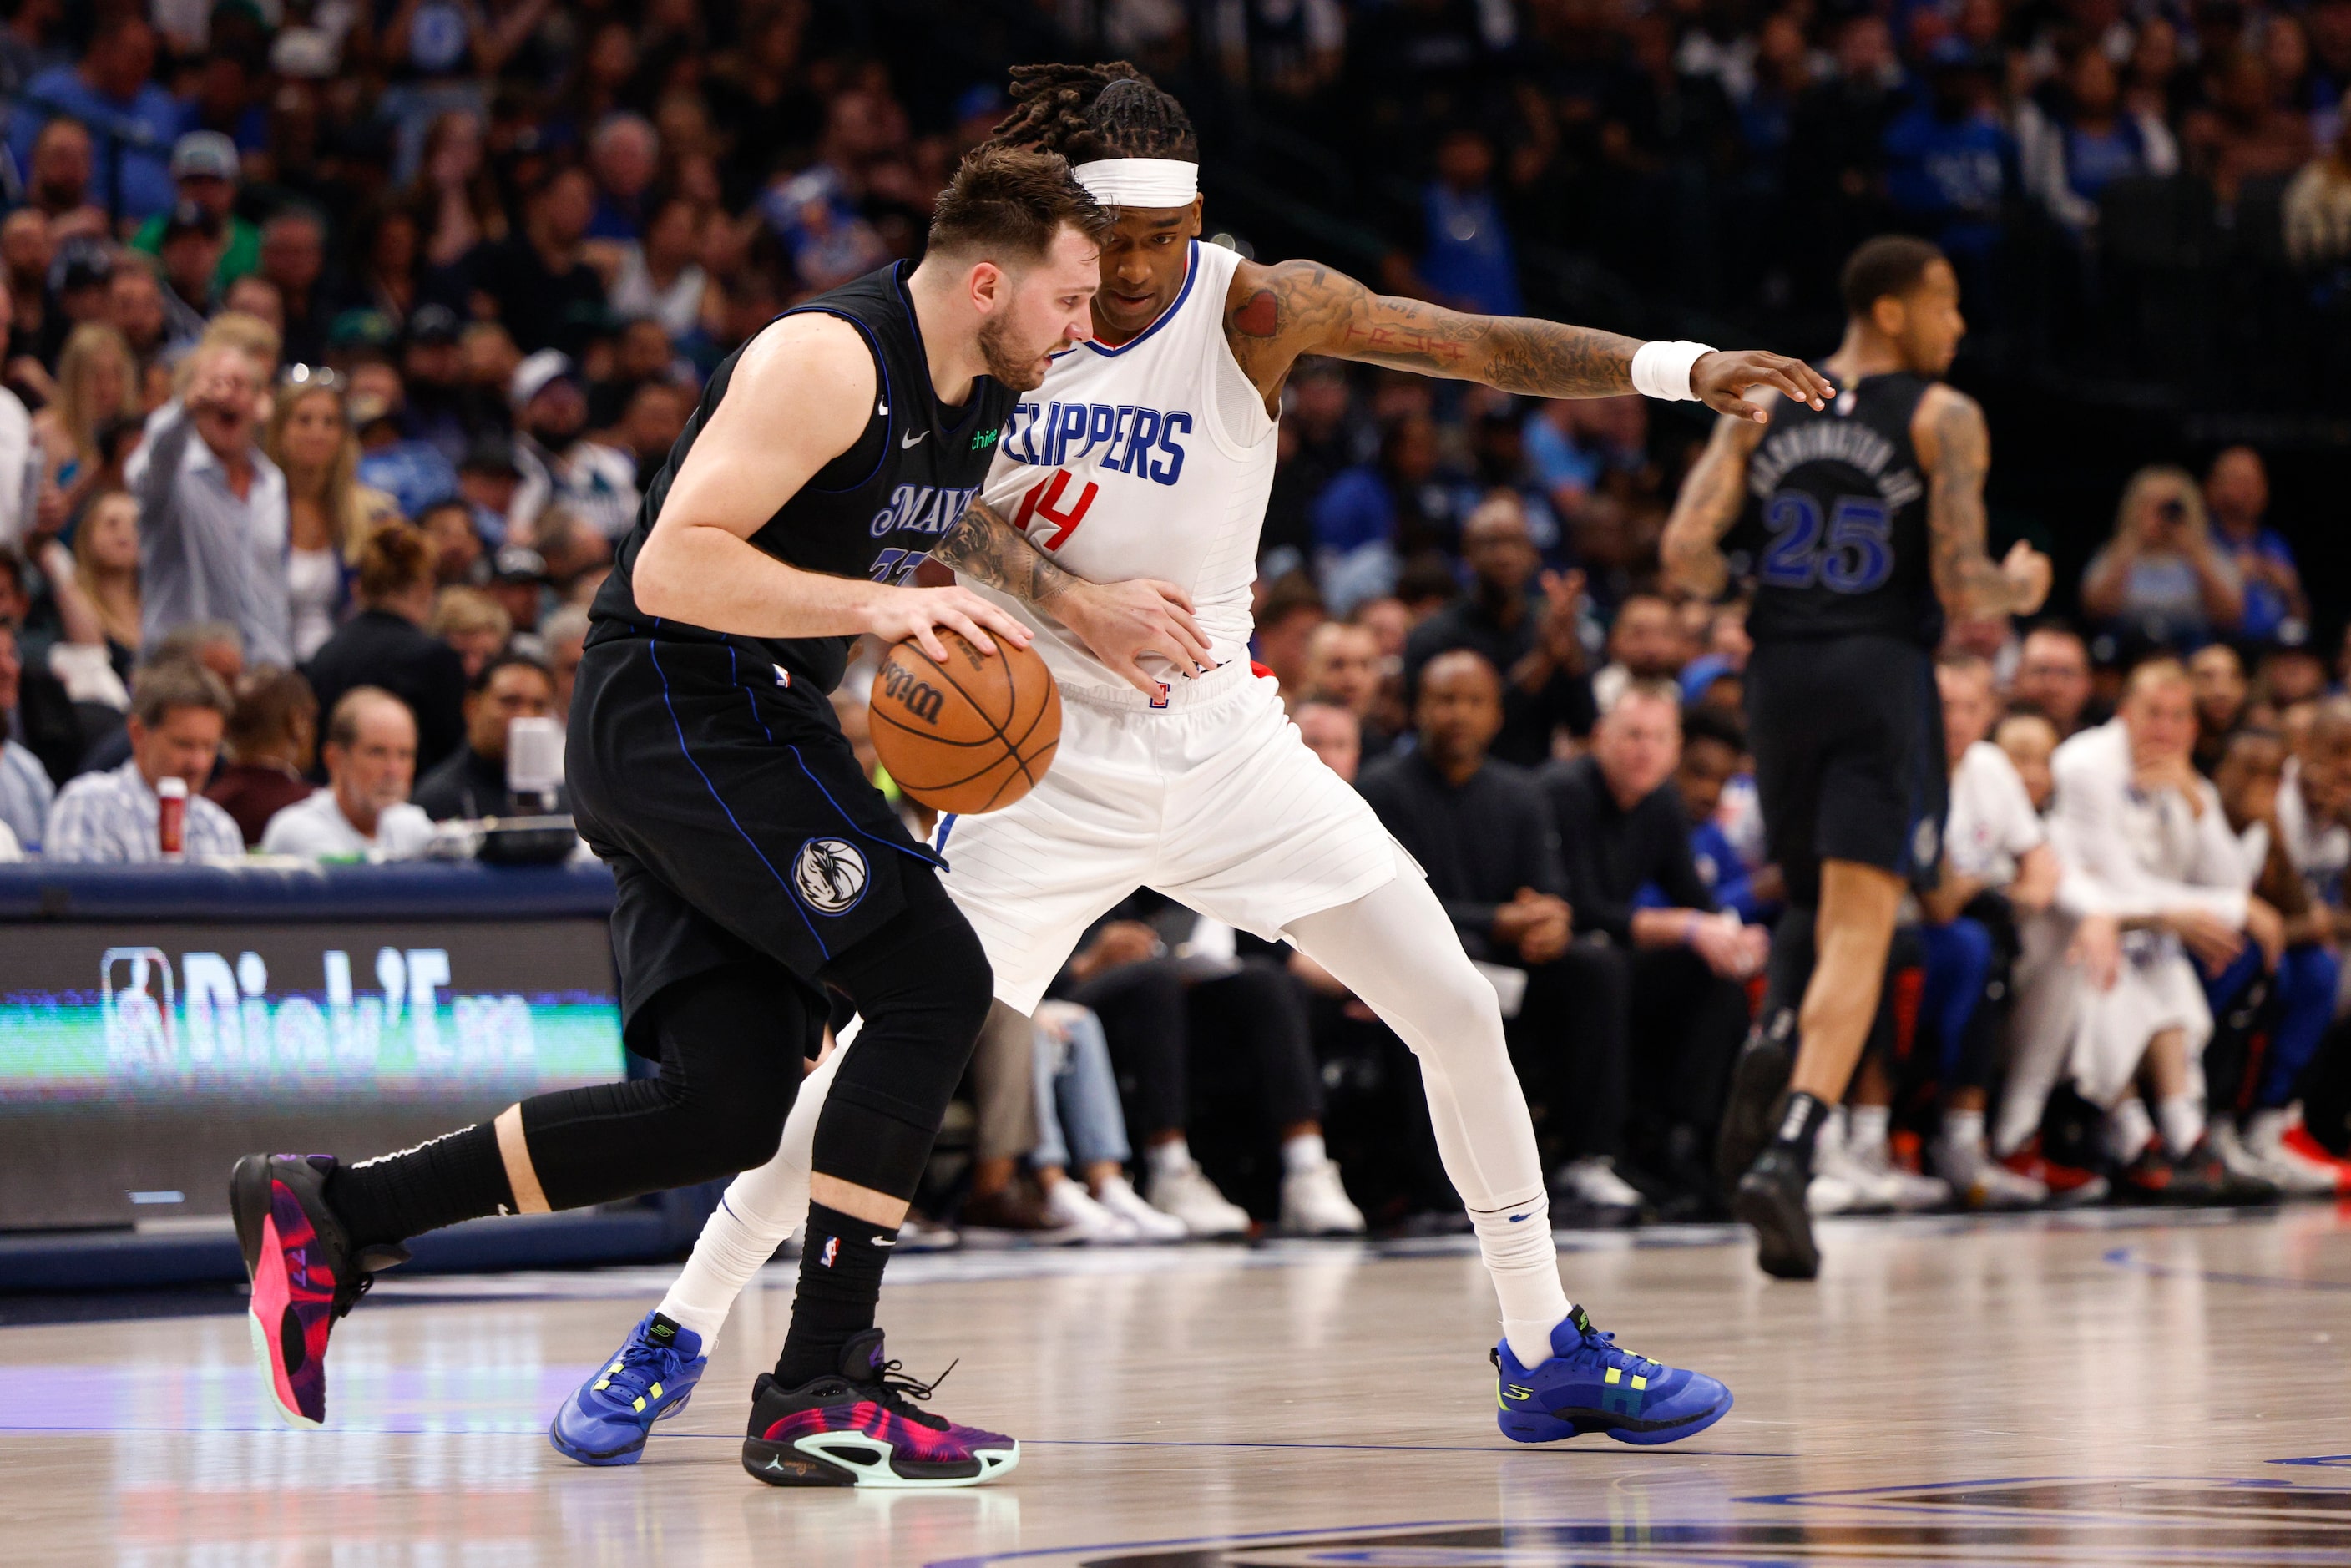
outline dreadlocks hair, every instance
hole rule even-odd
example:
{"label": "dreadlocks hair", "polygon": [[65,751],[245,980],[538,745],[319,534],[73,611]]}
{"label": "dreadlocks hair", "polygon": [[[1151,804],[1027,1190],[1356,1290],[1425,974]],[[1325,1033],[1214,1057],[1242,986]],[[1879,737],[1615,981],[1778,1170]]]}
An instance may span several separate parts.
{"label": "dreadlocks hair", "polygon": [[1181,104],[1125,60],[1096,65],[1050,64],[1013,67],[1009,91],[1018,107],[995,129],[995,140],[1061,153],[1073,165],[1104,159],[1131,157],[1198,161],[1199,152],[1196,132]]}

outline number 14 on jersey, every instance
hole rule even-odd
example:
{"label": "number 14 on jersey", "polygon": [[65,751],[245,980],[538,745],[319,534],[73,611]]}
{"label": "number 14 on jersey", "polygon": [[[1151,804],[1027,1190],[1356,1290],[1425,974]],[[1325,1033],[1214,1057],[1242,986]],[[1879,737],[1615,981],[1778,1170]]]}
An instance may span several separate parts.
{"label": "number 14 on jersey", "polygon": [[[1066,498],[1071,476],[1068,470],[1057,470],[1048,478],[1038,482],[1026,492],[1013,521],[1016,527],[1048,551],[1058,551],[1076,531],[1096,498],[1100,486],[1092,481],[1086,482],[1072,504]],[[1032,529],[1032,522],[1050,526],[1051,536],[1040,538]]]}

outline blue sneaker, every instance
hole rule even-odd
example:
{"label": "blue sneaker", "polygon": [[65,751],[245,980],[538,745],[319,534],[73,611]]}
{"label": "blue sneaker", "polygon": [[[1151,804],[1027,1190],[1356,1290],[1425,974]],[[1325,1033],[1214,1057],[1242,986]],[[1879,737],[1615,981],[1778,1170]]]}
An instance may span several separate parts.
{"label": "blue sneaker", "polygon": [[1531,1371],[1520,1364],[1505,1340],[1491,1354],[1499,1372],[1498,1424],[1504,1437],[1524,1443],[1551,1442],[1595,1431],[1631,1445],[1657,1445],[1678,1440],[1710,1427],[1731,1408],[1732,1396],[1723,1384],[1699,1373],[1668,1367],[1615,1346],[1613,1333],[1596,1331],[1580,1304],[1552,1331],[1552,1356]]}
{"label": "blue sneaker", "polygon": [[549,1442],[561,1455],[592,1467],[636,1463],[653,1423],[682,1411],[706,1367],[699,1336],[656,1312],[646,1314],[613,1357],[559,1407],[549,1427]]}

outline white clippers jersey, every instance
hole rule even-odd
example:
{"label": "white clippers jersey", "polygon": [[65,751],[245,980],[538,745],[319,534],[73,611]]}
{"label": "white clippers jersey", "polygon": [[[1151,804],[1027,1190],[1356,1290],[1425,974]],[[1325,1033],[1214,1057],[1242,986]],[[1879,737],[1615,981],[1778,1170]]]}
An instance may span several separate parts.
{"label": "white clippers jersey", "polygon": [[[1246,658],[1251,631],[1250,599],[1259,533],[1275,468],[1275,422],[1232,355],[1223,332],[1223,305],[1240,256],[1233,250],[1193,241],[1186,281],[1174,303],[1149,329],[1120,348],[1083,342],[1057,356],[1041,386],[1018,402],[983,491],[984,500],[1015,522],[1048,558],[1078,576],[1098,582],[1152,577],[1186,590],[1217,664]],[[966,579],[1037,632],[1035,643],[1060,682],[1073,688],[1130,688],[1056,620]]]}

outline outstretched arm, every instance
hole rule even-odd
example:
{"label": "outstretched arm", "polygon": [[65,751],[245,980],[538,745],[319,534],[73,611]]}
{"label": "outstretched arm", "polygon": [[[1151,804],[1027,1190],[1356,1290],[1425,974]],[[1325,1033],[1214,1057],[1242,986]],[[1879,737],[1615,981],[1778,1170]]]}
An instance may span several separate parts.
{"label": "outstretched arm", "polygon": [[1177,585],[1147,578],[1098,584],[1061,568],[993,507],[975,499],[933,549],[932,557],[964,576],[1050,614],[1080,637],[1112,669],[1144,693],[1158,696],[1161,684],[1140,663],[1144,654],[1155,655],[1186,676],[1213,665],[1212,647],[1193,619],[1191,600]]}
{"label": "outstretched arm", "polygon": [[1999,564],[1986,554],[1987,524],[1982,488],[1989,464],[1989,434],[1980,408],[1971,398],[1946,386],[1936,386],[1923,402],[1914,421],[1914,443],[1929,472],[1928,520],[1933,582],[1948,612],[1957,618],[2033,613],[2048,596],[2052,576],[2049,559],[2021,540]]}
{"label": "outstretched arm", "polygon": [[1719,544],[1740,514],[1747,462],[1762,436],[1763,427],[1749,419],[1727,415],[1719,421],[1708,444],[1684,481],[1663,536],[1660,557],[1667,587],[1709,601],[1719,596],[1728,583],[1728,568]]}
{"label": "outstretched arm", "polygon": [[[1452,379],[1476,381],[1515,393],[1553,398],[1601,397],[1634,392],[1631,366],[1642,340],[1598,330],[1533,319],[1467,315],[1418,300],[1374,294],[1361,283],[1319,263],[1297,259],[1267,267],[1245,264],[1238,270],[1227,301],[1228,338],[1245,371],[1261,390],[1271,392],[1299,357],[1317,353]],[[1720,413],[1761,420],[1763,414],[1742,402],[1741,394],[1760,383],[1817,406],[1833,392],[1827,382],[1802,361],[1751,350],[1706,353],[1690,369],[1690,392]]]}

